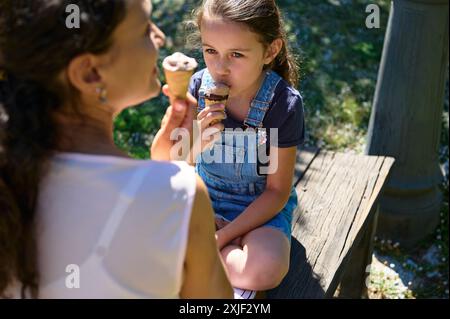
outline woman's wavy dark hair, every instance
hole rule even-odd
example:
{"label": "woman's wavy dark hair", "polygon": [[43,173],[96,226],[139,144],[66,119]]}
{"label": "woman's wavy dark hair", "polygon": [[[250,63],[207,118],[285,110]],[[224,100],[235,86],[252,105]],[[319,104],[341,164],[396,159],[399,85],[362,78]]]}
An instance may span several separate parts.
{"label": "woman's wavy dark hair", "polygon": [[[35,234],[35,213],[40,179],[45,174],[48,160],[54,151],[59,134],[53,115],[62,106],[64,101],[74,104],[79,95],[73,87],[67,88],[57,81],[57,76],[69,63],[77,55],[88,52],[95,54],[103,53],[111,47],[113,32],[126,15],[125,0],[0,0],[0,297],[5,297],[9,286],[18,281],[22,286],[22,298],[28,291],[33,298],[38,298],[39,273],[37,245]],[[76,4],[80,10],[80,28],[67,28],[66,21],[72,17],[66,11],[68,4]]]}
{"label": "woman's wavy dark hair", "polygon": [[[289,48],[283,21],[280,11],[274,0],[203,0],[202,4],[198,9],[194,11],[195,24],[200,31],[202,19],[205,12],[213,16],[220,17],[228,21],[245,24],[253,32],[260,36],[260,40],[266,48],[276,39],[281,39],[283,43],[281,51],[271,64],[264,68],[274,70],[291,85],[295,87],[298,85],[299,72],[299,68],[295,58]],[[194,34],[189,37],[190,42],[198,42],[198,35]]]}

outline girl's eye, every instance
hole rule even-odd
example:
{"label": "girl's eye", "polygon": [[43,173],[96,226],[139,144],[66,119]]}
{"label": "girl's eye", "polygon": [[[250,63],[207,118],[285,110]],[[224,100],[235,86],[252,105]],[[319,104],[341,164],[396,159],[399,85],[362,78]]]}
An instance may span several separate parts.
{"label": "girl's eye", "polygon": [[237,58],[242,58],[243,56],[243,55],[237,52],[233,52],[232,55],[232,57]]}

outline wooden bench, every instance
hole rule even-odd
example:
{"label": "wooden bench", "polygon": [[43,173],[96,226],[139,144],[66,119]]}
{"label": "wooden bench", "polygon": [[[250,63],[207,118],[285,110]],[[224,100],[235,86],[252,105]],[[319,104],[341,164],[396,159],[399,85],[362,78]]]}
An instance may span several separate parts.
{"label": "wooden bench", "polygon": [[335,296],[347,298],[363,298],[367,291],[365,281],[367,276],[366,267],[371,263],[373,238],[376,227],[377,213],[377,201],[394,160],[388,157],[383,157],[338,153],[310,148],[299,151],[294,181],[299,199],[299,204],[293,219],[290,270],[280,286],[266,293],[266,298],[331,298]]}

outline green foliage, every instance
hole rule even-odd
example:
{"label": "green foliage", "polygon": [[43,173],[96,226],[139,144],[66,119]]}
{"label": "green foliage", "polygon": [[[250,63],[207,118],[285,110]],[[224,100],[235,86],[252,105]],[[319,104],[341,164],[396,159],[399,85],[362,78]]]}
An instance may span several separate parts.
{"label": "green foliage", "polygon": [[[364,143],[376,81],[379,61],[381,57],[383,41],[388,15],[389,1],[377,1],[381,9],[381,29],[366,29],[365,22],[367,1],[360,0],[356,1],[342,0],[327,1],[317,0],[304,1],[280,0],[278,3],[283,12],[290,45],[298,58],[301,68],[300,91],[304,97],[307,129],[307,144],[319,145],[326,148],[339,150],[348,149],[361,150]],[[160,97],[138,107],[137,109],[124,111],[116,121],[116,132],[115,136],[117,144],[134,156],[141,158],[148,158],[147,145],[158,128],[160,121],[168,104],[166,98]],[[189,0],[173,0],[169,1],[153,0],[154,10],[153,18],[165,33],[167,37],[166,47],[161,50],[159,64],[169,54],[179,50],[194,56],[202,63],[201,52],[186,47],[186,21],[192,20],[192,12],[201,1]]]}
{"label": "green foliage", "polygon": [[326,148],[339,150],[348,149],[362,150],[370,116],[370,110],[375,89],[377,74],[387,22],[389,5],[389,1],[376,1],[381,10],[381,29],[366,29],[365,22],[367,1],[295,1],[283,0],[278,2],[283,11],[290,34],[291,45],[300,57],[302,73],[300,89],[305,101],[306,119],[310,144],[319,145]]}

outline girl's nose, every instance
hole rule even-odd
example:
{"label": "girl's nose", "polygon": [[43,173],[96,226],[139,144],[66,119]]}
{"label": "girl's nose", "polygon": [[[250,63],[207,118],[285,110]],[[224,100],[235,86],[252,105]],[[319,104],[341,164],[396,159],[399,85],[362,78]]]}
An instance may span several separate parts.
{"label": "girl's nose", "polygon": [[218,59],[216,63],[216,71],[218,75],[227,75],[230,73],[229,70],[229,64],[227,60],[228,59]]}

